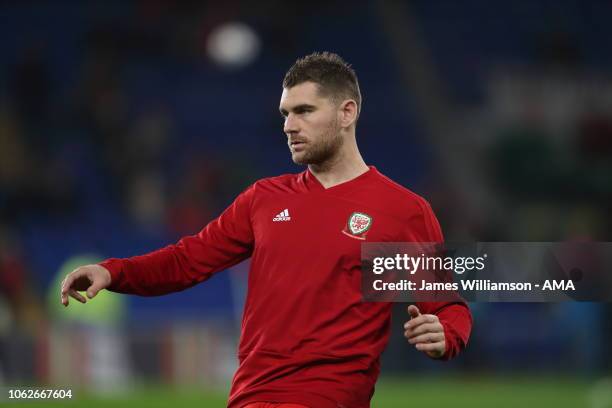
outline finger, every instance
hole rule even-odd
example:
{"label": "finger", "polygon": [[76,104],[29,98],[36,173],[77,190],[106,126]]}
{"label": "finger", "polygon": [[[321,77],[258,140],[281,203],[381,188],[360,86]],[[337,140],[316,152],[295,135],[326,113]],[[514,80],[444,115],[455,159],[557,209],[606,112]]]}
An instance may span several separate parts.
{"label": "finger", "polygon": [[405,330],[405,334],[410,338],[415,337],[415,336],[427,333],[432,333],[443,332],[443,326],[438,322],[433,323],[429,323],[423,324],[415,328]]}
{"label": "finger", "polygon": [[429,323],[423,324],[413,329],[409,329],[404,332],[404,335],[408,338],[412,338],[422,334],[429,333],[436,333],[443,332],[443,326],[438,322],[434,323]]}
{"label": "finger", "polygon": [[70,275],[67,275],[62,284],[61,289],[61,302],[64,306],[68,306],[69,304],[69,300],[68,291],[70,287],[72,284],[73,278],[73,274],[68,274]]}
{"label": "finger", "polygon": [[77,300],[82,303],[86,303],[87,301],[84,296],[83,296],[74,289],[70,289],[68,292],[69,295]]}
{"label": "finger", "polygon": [[90,300],[91,299],[96,296],[99,291],[104,288],[104,286],[102,282],[98,280],[99,281],[94,281],[91,286],[87,289],[87,296]]}
{"label": "finger", "polygon": [[425,314],[427,315],[421,315],[417,317],[412,319],[404,324],[404,329],[408,330],[409,329],[413,329],[420,325],[424,324],[425,323],[431,323],[435,322],[439,320],[437,316],[429,314]]}
{"label": "finger", "polygon": [[407,311],[411,318],[415,318],[419,316],[420,315],[420,311],[418,307],[414,305],[409,305]]}
{"label": "finger", "polygon": [[439,352],[443,353],[445,350],[445,345],[444,341],[438,341],[440,342],[432,343],[417,343],[415,346],[416,349],[420,351],[431,352]]}
{"label": "finger", "polygon": [[433,343],[438,342],[444,340],[444,333],[437,332],[439,333],[427,333],[423,334],[410,338],[408,338],[408,342],[411,344],[426,343]]}

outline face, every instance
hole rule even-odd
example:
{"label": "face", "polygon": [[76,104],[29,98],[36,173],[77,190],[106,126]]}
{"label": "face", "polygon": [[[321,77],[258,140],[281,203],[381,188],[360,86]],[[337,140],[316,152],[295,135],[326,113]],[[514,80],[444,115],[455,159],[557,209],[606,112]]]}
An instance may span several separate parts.
{"label": "face", "polygon": [[285,88],[282,94],[279,108],[284,120],[284,132],[287,136],[292,159],[297,164],[314,164],[319,165],[327,161],[336,155],[343,143],[338,122],[338,108],[328,97],[322,96],[318,93],[318,86],[311,82],[306,82],[290,88]]}

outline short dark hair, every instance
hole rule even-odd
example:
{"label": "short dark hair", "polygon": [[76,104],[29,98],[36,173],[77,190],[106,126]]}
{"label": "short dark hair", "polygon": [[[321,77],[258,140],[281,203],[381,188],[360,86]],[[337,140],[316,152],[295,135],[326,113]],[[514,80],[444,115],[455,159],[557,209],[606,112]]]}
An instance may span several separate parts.
{"label": "short dark hair", "polygon": [[335,102],[339,102],[345,99],[354,99],[357,105],[358,115],[360,114],[362,100],[356,73],[349,64],[338,55],[330,52],[315,52],[297,60],[287,72],[283,81],[283,88],[290,88],[308,81],[315,83],[319,86],[319,92],[323,95],[331,97]]}

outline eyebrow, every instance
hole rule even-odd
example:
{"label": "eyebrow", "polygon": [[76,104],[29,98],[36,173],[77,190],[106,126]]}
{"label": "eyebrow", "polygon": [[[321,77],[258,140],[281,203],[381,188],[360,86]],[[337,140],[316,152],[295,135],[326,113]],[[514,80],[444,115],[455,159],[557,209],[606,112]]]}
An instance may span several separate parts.
{"label": "eyebrow", "polygon": [[[291,111],[295,112],[299,112],[307,110],[311,110],[315,109],[315,106],[310,104],[302,104],[294,106],[291,110]],[[282,108],[278,109],[282,115],[285,116],[288,114],[288,111]]]}

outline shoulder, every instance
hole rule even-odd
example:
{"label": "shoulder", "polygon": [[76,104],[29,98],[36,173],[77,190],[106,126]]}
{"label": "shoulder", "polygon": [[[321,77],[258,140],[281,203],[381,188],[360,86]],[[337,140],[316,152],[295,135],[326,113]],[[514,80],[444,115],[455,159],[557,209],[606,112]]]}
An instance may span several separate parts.
{"label": "shoulder", "polygon": [[389,204],[393,209],[394,213],[399,217],[413,226],[424,234],[425,239],[431,242],[436,242],[443,241],[443,235],[437,219],[429,203],[426,199],[407,188],[397,183],[386,176],[379,173],[379,187],[385,190]]}
{"label": "shoulder", "polygon": [[286,192],[288,193],[293,192],[301,186],[303,186],[304,171],[300,173],[291,173],[260,179],[251,185],[250,189],[252,189],[253,193],[278,192]]}
{"label": "shoulder", "polygon": [[279,194],[285,194],[297,191],[299,186],[301,173],[296,174],[285,174],[273,177],[259,179],[248,186],[238,195],[233,204],[241,208],[252,208],[255,202],[259,201],[261,199],[266,199],[277,196]]}
{"label": "shoulder", "polygon": [[392,205],[394,204],[403,210],[412,209],[421,213],[428,213],[432,212],[429,202],[423,197],[406,187],[392,180],[378,171],[378,183],[379,187],[390,200],[389,200]]}

